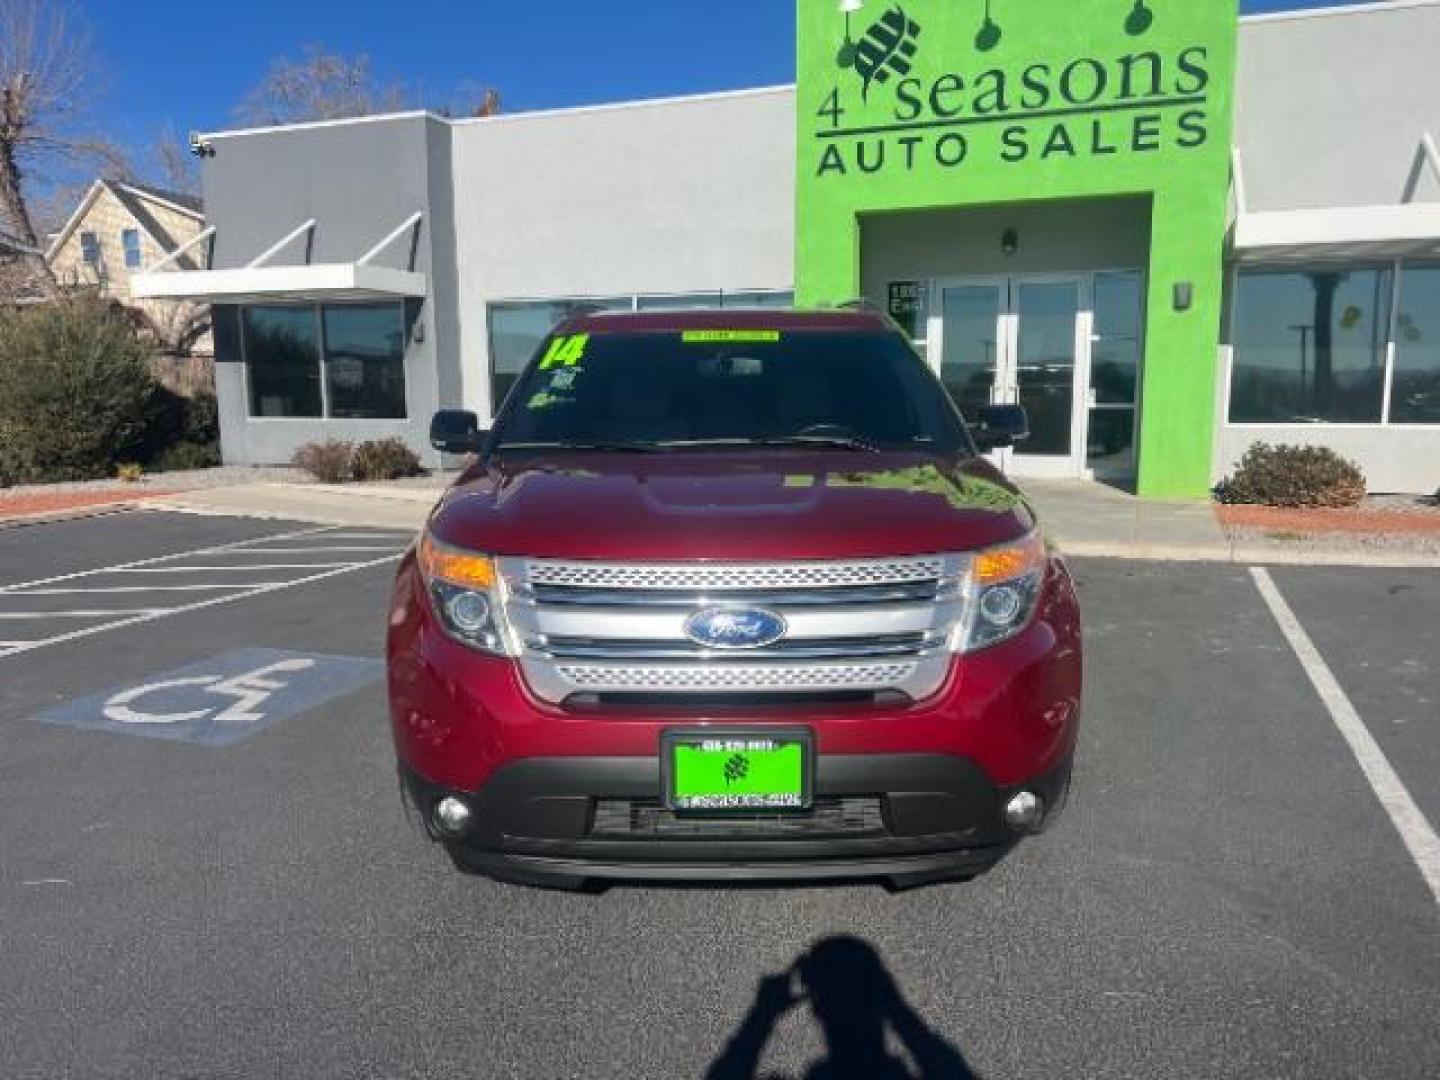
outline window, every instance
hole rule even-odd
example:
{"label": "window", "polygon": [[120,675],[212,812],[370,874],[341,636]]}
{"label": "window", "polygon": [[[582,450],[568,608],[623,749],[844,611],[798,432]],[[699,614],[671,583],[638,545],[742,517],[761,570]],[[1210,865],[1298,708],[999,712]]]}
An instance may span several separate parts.
{"label": "window", "polygon": [[1440,424],[1440,265],[1406,265],[1402,271],[1395,331],[1395,355],[1389,418],[1393,424]]}
{"label": "window", "polygon": [[325,372],[330,417],[338,418],[402,418],[406,416],[404,357],[405,328],[402,307],[396,304],[327,306],[323,309]]}
{"label": "window", "polygon": [[1381,421],[1391,301],[1392,268],[1333,267],[1299,271],[1242,271],[1237,278],[1234,319],[1234,347],[1229,414],[1230,422],[1261,423],[1377,423]]}
{"label": "window", "polygon": [[85,264],[92,266],[98,266],[100,259],[100,248],[97,233],[86,231],[80,234],[82,259]]}
{"label": "window", "polygon": [[406,415],[404,362],[405,322],[403,306],[398,303],[339,305],[257,305],[241,308],[243,352],[248,371],[251,415],[255,417],[403,419]]}
{"label": "window", "polygon": [[541,342],[554,326],[575,312],[583,309],[630,310],[633,305],[632,298],[625,297],[588,300],[564,300],[490,305],[489,311],[490,358],[491,368],[491,413],[497,413],[506,396]]}
{"label": "window", "polygon": [[611,297],[591,299],[568,299],[497,303],[489,306],[489,320],[492,414],[497,414],[507,395],[544,337],[563,319],[580,309],[619,310],[676,310],[712,307],[789,307],[793,305],[793,293],[786,291],[751,291],[728,293],[718,292]]}
{"label": "window", "polygon": [[322,415],[319,360],[319,333],[315,310],[310,306],[248,306],[243,313],[244,346],[249,375],[251,414],[258,417],[318,417]]}
{"label": "window", "polygon": [[127,268],[137,268],[141,266],[141,249],[139,232],[135,229],[126,229],[121,231],[121,238],[124,255],[124,263]]}

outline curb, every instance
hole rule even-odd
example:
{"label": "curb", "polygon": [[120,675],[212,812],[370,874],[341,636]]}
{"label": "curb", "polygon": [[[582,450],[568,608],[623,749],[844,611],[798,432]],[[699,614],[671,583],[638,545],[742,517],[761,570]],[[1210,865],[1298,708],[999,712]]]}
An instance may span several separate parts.
{"label": "curb", "polygon": [[0,531],[22,527],[57,523],[133,512],[147,508],[145,500],[98,504],[66,510],[41,511],[32,513],[0,517]]}
{"label": "curb", "polygon": [[1337,567],[1412,569],[1440,568],[1440,555],[1396,552],[1392,553],[1373,552],[1287,551],[1249,545],[1161,545],[1136,542],[1116,543],[1096,541],[1067,542],[1057,537],[1058,547],[1065,556],[1079,558],[1109,558],[1167,562],[1208,562],[1238,565],[1293,565]]}
{"label": "curb", "polygon": [[357,485],[307,484],[303,485],[275,484],[270,486],[291,490],[325,493],[350,497],[431,504],[437,501],[446,489],[442,486],[433,489],[423,488],[367,488]]}

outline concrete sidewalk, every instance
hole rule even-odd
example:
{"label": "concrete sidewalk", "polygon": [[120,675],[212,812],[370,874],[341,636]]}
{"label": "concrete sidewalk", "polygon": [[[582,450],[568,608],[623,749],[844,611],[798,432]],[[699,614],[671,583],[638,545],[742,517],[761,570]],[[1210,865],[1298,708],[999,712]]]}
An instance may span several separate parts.
{"label": "concrete sidewalk", "polygon": [[[1402,551],[1330,551],[1236,542],[1229,539],[1208,502],[1144,500],[1103,484],[1075,481],[1028,481],[1022,485],[1048,533],[1066,554],[1079,557],[1110,557],[1151,560],[1357,566],[1427,567],[1440,565],[1436,556]],[[277,518],[328,524],[419,529],[448,478],[434,477],[431,483],[340,485],[270,483],[242,485],[190,492],[148,502],[150,507],[206,514]]]}

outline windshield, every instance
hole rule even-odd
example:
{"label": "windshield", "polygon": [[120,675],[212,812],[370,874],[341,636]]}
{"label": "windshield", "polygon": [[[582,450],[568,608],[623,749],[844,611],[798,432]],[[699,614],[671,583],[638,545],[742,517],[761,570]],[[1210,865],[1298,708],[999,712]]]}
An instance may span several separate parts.
{"label": "windshield", "polygon": [[680,330],[660,332],[599,332],[552,337],[514,390],[501,417],[495,449],[555,446],[650,449],[716,446],[789,444],[869,450],[918,449],[947,454],[970,451],[959,417],[938,382],[900,336],[881,333],[791,332],[761,330]]}

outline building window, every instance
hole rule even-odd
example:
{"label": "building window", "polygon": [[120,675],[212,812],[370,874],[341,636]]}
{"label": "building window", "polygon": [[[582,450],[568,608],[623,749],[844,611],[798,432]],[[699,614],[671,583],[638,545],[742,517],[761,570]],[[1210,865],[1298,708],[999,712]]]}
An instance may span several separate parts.
{"label": "building window", "polygon": [[254,305],[241,308],[243,351],[248,373],[251,416],[268,418],[402,419],[406,417],[404,360],[405,323],[403,306],[399,303],[341,305]]}
{"label": "building window", "polygon": [[100,248],[97,234],[90,231],[83,231],[80,236],[82,259],[85,264],[92,266],[98,266],[100,259]]}
{"label": "building window", "polygon": [[498,413],[501,404],[541,342],[554,326],[571,315],[586,309],[613,310],[632,310],[633,302],[631,297],[493,304],[489,308],[489,330],[492,413]]}
{"label": "building window", "polygon": [[542,341],[555,325],[571,315],[586,309],[597,310],[643,311],[757,307],[780,308],[793,306],[793,293],[786,291],[713,292],[609,297],[592,299],[569,299],[498,303],[488,306],[489,319],[492,414],[496,413]]}
{"label": "building window", "polygon": [[403,310],[400,304],[326,306],[323,310],[323,334],[326,384],[329,415],[334,418],[396,419],[406,417],[404,355],[405,331]]}
{"label": "building window", "polygon": [[124,229],[121,234],[122,246],[124,254],[124,263],[127,268],[137,268],[141,266],[141,255],[140,236],[137,229]]}
{"label": "building window", "polygon": [[1440,424],[1440,265],[1408,265],[1402,268],[1395,333],[1395,355],[1389,417],[1393,424]]}
{"label": "building window", "polygon": [[1378,423],[1382,421],[1391,297],[1392,271],[1390,267],[1330,267],[1293,271],[1243,271],[1238,274],[1234,302],[1234,328],[1229,420],[1238,423]]}
{"label": "building window", "polygon": [[306,306],[264,305],[243,308],[244,348],[249,378],[251,415],[258,417],[322,417],[320,377],[319,328],[315,308]]}

